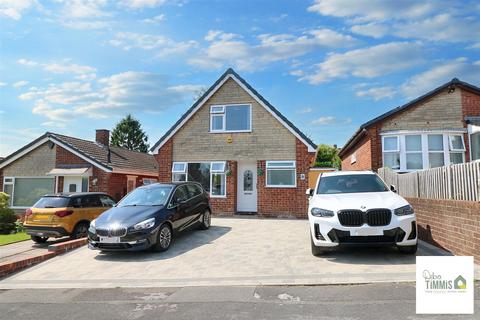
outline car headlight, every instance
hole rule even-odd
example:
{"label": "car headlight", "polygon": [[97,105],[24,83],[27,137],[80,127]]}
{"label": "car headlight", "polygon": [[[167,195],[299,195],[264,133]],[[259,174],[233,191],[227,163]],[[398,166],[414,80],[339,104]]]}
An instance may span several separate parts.
{"label": "car headlight", "polygon": [[402,207],[401,207],[394,210],[394,214],[398,216],[414,215],[414,210],[412,206],[411,205],[407,205]]}
{"label": "car headlight", "polygon": [[93,232],[91,233],[95,233],[95,224],[96,220],[95,219],[91,221],[90,224],[89,229]]}
{"label": "car headlight", "polygon": [[133,228],[135,230],[140,230],[152,228],[155,224],[155,218],[150,218],[134,225]]}
{"label": "car headlight", "polygon": [[314,208],[311,209],[311,213],[313,216],[320,217],[332,217],[334,216],[334,212],[330,210],[323,209],[314,207]]}

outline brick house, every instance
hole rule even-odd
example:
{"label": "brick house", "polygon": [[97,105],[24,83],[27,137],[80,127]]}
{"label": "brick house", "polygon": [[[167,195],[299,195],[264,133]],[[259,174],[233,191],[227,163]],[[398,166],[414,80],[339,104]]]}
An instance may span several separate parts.
{"label": "brick house", "polygon": [[450,81],[412,101],[363,124],[347,142],[339,154],[342,161],[342,170],[376,170],[381,167],[388,167],[398,172],[407,172],[452,164],[480,160],[480,88],[454,78]]}
{"label": "brick house", "polygon": [[306,217],[307,203],[305,191],[308,186],[308,171],[315,157],[316,145],[298,129],[232,69],[228,69],[159,140],[152,149],[159,165],[159,182],[182,181],[186,180],[200,182],[209,191],[214,214],[230,214],[246,212],[267,216],[289,216]]}
{"label": "brick house", "polygon": [[136,187],[146,183],[150,183],[157,180],[158,168],[155,158],[151,155],[144,153],[132,151],[119,147],[109,146],[109,130],[96,130],[96,141],[90,141],[48,132],[8,156],[0,162],[0,189],[11,195],[11,207],[18,210],[30,207],[44,194],[56,192],[69,192],[92,191],[106,192],[117,200]]}

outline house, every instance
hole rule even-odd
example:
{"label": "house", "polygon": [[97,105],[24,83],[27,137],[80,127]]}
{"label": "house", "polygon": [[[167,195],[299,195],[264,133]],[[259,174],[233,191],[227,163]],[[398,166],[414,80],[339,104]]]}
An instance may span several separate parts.
{"label": "house", "polygon": [[307,199],[304,192],[308,187],[308,171],[315,157],[316,145],[307,137],[232,69],[228,69],[159,140],[152,149],[159,165],[158,175],[161,182],[180,181],[199,181],[210,194],[214,214],[255,213],[265,216],[276,216],[283,215],[306,217],[307,209]]}
{"label": "house", "polygon": [[11,207],[15,209],[24,209],[30,207],[44,194],[56,192],[69,192],[92,191],[106,192],[117,200],[136,187],[143,184],[157,181],[158,167],[155,158],[151,155],[109,145],[109,130],[96,130],[96,142],[48,132],[33,141],[5,158],[0,164],[0,190],[10,194]]}
{"label": "house", "polygon": [[363,124],[347,142],[339,154],[342,161],[342,170],[376,170],[381,167],[388,167],[398,172],[406,172],[472,161],[480,159],[480,88],[454,78],[450,81],[412,101],[383,114],[378,117]]}

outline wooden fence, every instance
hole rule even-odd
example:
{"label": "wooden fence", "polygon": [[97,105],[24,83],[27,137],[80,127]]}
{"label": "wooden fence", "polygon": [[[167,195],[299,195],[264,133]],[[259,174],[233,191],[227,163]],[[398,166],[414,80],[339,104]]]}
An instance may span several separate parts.
{"label": "wooden fence", "polygon": [[399,194],[405,197],[412,197],[436,199],[445,199],[475,201],[480,201],[480,161],[477,161],[468,163],[452,165],[436,168],[407,173],[399,174],[388,168],[381,168],[377,171],[387,184],[395,185]]}

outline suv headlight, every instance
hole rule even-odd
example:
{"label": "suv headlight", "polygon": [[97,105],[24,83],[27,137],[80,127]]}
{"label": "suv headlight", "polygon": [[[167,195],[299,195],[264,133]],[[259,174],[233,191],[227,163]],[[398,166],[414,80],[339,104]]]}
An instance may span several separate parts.
{"label": "suv headlight", "polygon": [[332,217],[334,216],[334,212],[330,210],[323,209],[314,207],[314,208],[311,209],[311,213],[313,216],[320,217]]}
{"label": "suv headlight", "polygon": [[152,228],[155,224],[155,218],[150,218],[134,225],[133,228],[135,230],[142,230]]}
{"label": "suv headlight", "polygon": [[400,216],[413,215],[414,213],[413,207],[411,205],[408,205],[401,207],[394,210],[394,214],[398,216]]}

